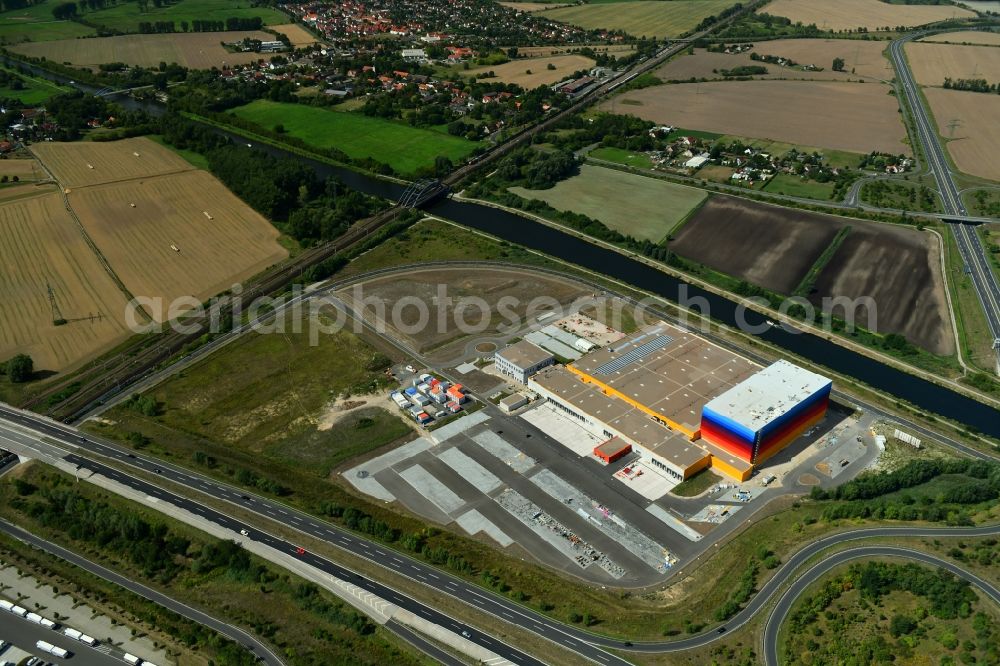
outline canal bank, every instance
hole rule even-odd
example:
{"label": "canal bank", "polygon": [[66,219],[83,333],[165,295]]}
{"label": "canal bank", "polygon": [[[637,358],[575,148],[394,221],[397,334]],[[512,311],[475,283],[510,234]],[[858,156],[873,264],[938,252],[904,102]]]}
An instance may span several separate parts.
{"label": "canal bank", "polygon": [[[729,327],[747,330],[768,344],[860,381],[882,392],[893,395],[923,411],[939,415],[1000,440],[1000,411],[948,388],[910,374],[809,332],[787,330],[781,326],[768,326],[766,317],[724,296],[708,291],[613,250],[601,247],[570,234],[507,211],[474,203],[445,199],[429,206],[428,212],[471,228],[632,285],[675,304],[701,303],[711,317]],[[371,195],[396,201],[405,189],[403,185],[332,165],[265,143],[248,144],[246,138],[218,127],[208,127],[235,142],[272,155],[296,160],[313,169],[322,177],[336,177],[352,188]],[[124,98],[117,101],[127,108],[142,109],[156,116],[164,112],[163,106]],[[68,78],[28,65],[30,71],[62,83],[69,83]],[[94,94],[93,86],[74,84],[80,89]],[[9,61],[12,66],[26,66],[21,62]]]}

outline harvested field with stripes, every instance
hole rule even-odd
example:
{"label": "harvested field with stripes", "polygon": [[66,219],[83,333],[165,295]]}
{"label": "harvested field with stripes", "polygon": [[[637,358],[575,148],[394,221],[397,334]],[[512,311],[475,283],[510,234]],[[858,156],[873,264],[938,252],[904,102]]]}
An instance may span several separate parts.
{"label": "harvested field with stripes", "polygon": [[[76,224],[64,207],[62,195],[52,189],[30,198],[0,204],[0,322],[0,361],[19,353],[27,353],[33,358],[36,371],[65,371],[116,345],[129,335],[123,317],[126,300],[86,243]],[[60,326],[54,324],[46,285],[51,286],[56,304],[67,323]]]}
{"label": "harvested field with stripes", "polygon": [[175,153],[146,138],[134,138],[112,142],[38,143],[32,146],[32,151],[52,173],[63,188],[73,188],[193,170],[194,166]]}
{"label": "harvested field with stripes", "polygon": [[[235,42],[246,38],[266,41],[274,39],[274,35],[262,31],[212,32],[123,35],[82,39],[69,39],[41,42],[27,42],[11,47],[12,51],[32,57],[44,57],[57,62],[68,62],[76,66],[97,69],[101,63],[122,62],[133,66],[157,67],[160,62],[173,63],[192,69],[202,69],[250,63],[261,59],[269,60],[272,55],[250,52],[231,52],[222,46],[222,42]],[[294,43],[295,38],[288,34],[290,40]],[[310,36],[310,43],[315,40]]]}
{"label": "harvested field with stripes", "polygon": [[278,230],[234,195],[208,172],[193,170],[177,174],[100,185],[73,190],[68,196],[71,204],[94,241],[131,293],[138,297],[161,297],[165,305],[163,311],[151,313],[160,321],[168,314],[166,308],[173,299],[189,297],[202,301],[227,289],[286,257],[287,253],[277,242]]}

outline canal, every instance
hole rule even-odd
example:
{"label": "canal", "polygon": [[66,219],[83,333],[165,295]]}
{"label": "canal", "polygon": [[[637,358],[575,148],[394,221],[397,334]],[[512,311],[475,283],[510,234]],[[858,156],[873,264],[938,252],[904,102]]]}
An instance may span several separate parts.
{"label": "canal", "polygon": [[[941,415],[1000,440],[1000,411],[947,388],[904,372],[811,333],[767,325],[765,317],[741,307],[734,301],[692,285],[618,252],[595,245],[572,235],[506,211],[473,203],[446,199],[431,205],[428,212],[463,225],[577,265],[644,290],[674,303],[696,299],[707,304],[711,317],[731,327],[750,328],[764,341],[841,374],[853,377],[874,388],[899,398],[929,413]],[[335,176],[350,187],[366,193],[395,201],[405,189],[403,185],[325,163],[266,144],[256,143],[236,134],[212,127],[235,142],[272,155],[294,159],[313,168],[321,177]],[[161,105],[127,99],[115,99],[126,107],[143,109],[157,115],[164,111]],[[27,66],[36,74],[65,84],[70,80],[33,66]],[[92,93],[97,91],[93,86],[74,83],[76,87]],[[23,68],[23,63],[0,58],[5,64]]]}

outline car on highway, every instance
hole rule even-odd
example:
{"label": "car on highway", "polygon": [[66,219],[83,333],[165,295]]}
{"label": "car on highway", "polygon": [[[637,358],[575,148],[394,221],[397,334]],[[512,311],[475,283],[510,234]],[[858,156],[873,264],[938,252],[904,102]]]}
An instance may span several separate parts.
{"label": "car on highway", "polygon": [[244,528],[240,530],[240,534],[244,536],[249,536],[249,534],[248,530]]}
{"label": "car on highway", "polygon": [[469,631],[467,630],[462,630],[461,635],[466,638],[471,638],[471,635]]}
{"label": "car on highway", "polygon": [[295,551],[297,555],[304,555],[306,551],[303,547],[296,547]]}
{"label": "car on highway", "polygon": [[728,629],[724,626],[717,628],[717,633],[720,634],[724,633],[724,632]]}

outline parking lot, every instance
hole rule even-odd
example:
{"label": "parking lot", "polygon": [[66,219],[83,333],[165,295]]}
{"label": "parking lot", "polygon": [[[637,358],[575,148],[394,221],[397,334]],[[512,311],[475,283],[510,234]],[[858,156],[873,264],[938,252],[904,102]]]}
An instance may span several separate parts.
{"label": "parking lot", "polygon": [[343,478],[363,492],[387,502],[396,501],[414,513],[442,525],[453,523],[468,534],[486,538],[505,548],[517,546],[546,564],[594,582],[636,585],[652,583],[661,578],[678,559],[662,537],[673,537],[658,518],[643,509],[648,502],[639,496],[628,498],[608,492],[614,488],[613,470],[567,458],[563,446],[533,429],[522,429],[510,418],[483,410],[345,472]]}

